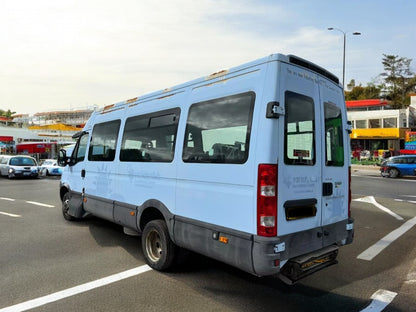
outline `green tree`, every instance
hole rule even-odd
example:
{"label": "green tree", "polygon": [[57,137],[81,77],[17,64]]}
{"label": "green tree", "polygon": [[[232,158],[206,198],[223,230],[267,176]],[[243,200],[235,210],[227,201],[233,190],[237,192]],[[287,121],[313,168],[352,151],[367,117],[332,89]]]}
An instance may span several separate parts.
{"label": "green tree", "polygon": [[410,66],[412,59],[395,55],[391,55],[383,54],[382,63],[384,67],[384,72],[380,74],[384,79],[383,89],[386,93],[387,99],[391,100],[393,108],[404,108],[408,106],[409,102],[408,94],[414,90],[416,85],[416,75],[411,71]]}
{"label": "green tree", "polygon": [[0,109],[0,115],[1,117],[12,118],[13,115],[17,113],[16,112],[12,112],[9,108],[7,111]]}
{"label": "green tree", "polygon": [[[354,100],[374,99],[378,99],[380,98],[381,90],[381,86],[377,86],[373,83],[369,83],[366,87],[364,87],[360,84],[359,86],[353,86],[351,90],[352,91],[346,91],[345,94],[345,99],[349,101]],[[348,85],[353,85],[354,83],[352,82]]]}
{"label": "green tree", "polygon": [[10,110],[5,111],[1,109],[0,110],[0,116],[3,117],[10,118],[17,112],[13,112],[9,109]]}

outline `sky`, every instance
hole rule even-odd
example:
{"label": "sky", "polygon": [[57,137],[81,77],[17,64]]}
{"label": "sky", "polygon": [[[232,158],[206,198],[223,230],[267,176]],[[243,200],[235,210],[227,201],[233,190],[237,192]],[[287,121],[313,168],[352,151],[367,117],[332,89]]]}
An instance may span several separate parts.
{"label": "sky", "polygon": [[[100,0],[0,0],[0,109],[23,114],[100,107],[166,88],[275,53],[293,54],[313,62],[327,69],[342,79],[343,49],[343,32],[346,37],[346,59],[345,82],[355,79],[356,85],[376,82],[383,70],[382,59],[384,53],[412,59],[411,68],[416,73],[416,0],[348,0],[293,0],[120,0],[116,1]],[[339,30],[328,31],[329,26]],[[361,32],[358,37],[352,32]]]}

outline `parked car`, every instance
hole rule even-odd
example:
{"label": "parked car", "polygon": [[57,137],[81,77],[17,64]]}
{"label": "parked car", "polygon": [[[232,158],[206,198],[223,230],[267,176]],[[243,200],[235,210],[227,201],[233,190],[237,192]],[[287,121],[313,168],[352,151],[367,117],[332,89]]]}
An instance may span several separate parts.
{"label": "parked car", "polygon": [[17,177],[31,177],[36,178],[39,174],[39,170],[37,162],[35,158],[28,156],[19,155],[15,156],[2,156],[0,163],[0,176],[7,176],[9,179]]}
{"label": "parked car", "polygon": [[61,175],[62,173],[62,167],[58,166],[57,160],[53,159],[45,159],[40,166],[40,173],[43,175]]}
{"label": "parked car", "polygon": [[386,160],[382,162],[380,170],[382,176],[385,177],[395,178],[400,176],[409,175],[416,176],[416,155],[403,155],[401,156],[397,156],[391,157]]}

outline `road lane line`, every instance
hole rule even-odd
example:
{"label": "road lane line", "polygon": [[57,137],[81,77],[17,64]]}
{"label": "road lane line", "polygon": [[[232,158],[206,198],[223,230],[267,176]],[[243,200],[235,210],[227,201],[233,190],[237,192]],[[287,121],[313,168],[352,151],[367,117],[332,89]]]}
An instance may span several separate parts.
{"label": "road lane line", "polygon": [[24,201],[27,203],[39,206],[51,208],[53,208],[56,206],[47,204],[31,201]]}
{"label": "road lane line", "polygon": [[372,204],[381,210],[389,214],[398,220],[404,220],[403,218],[389,209],[383,206],[377,202],[373,196],[366,196],[366,197],[355,199],[352,201],[356,201],[368,203]]}
{"label": "road lane line", "polygon": [[144,273],[152,269],[147,265],[143,265],[138,267],[103,278],[90,282],[64,290],[18,304],[0,309],[0,312],[12,312],[25,311],[31,309],[72,296],[119,281],[125,279]]}
{"label": "road lane line", "polygon": [[20,215],[14,214],[3,212],[0,211],[0,214],[5,215],[10,217],[14,217],[17,218],[22,216]]}
{"label": "road lane line", "polygon": [[386,290],[380,289],[371,296],[371,300],[372,298],[373,300],[369,306],[359,312],[379,312],[383,310],[389,304],[393,301],[397,294],[397,293]]}
{"label": "road lane line", "polygon": [[1,200],[11,201],[15,201],[15,199],[3,197],[0,197]]}
{"label": "road lane line", "polygon": [[393,242],[413,227],[416,223],[416,216],[406,222],[398,228],[387,235],[356,257],[359,259],[370,261]]}
{"label": "road lane line", "polygon": [[416,284],[416,272],[411,272],[407,274],[407,279],[405,280],[405,284]]}

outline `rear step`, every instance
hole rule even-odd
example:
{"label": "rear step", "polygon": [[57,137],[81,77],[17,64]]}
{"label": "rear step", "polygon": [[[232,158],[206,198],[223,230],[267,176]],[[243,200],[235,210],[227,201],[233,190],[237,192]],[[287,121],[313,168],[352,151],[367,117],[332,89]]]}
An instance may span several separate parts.
{"label": "rear step", "polygon": [[294,284],[298,281],[311,274],[329,266],[339,263],[336,259],[338,252],[338,246],[330,246],[325,248],[303,255],[290,259],[282,268],[279,274],[279,278],[286,283],[290,285]]}

